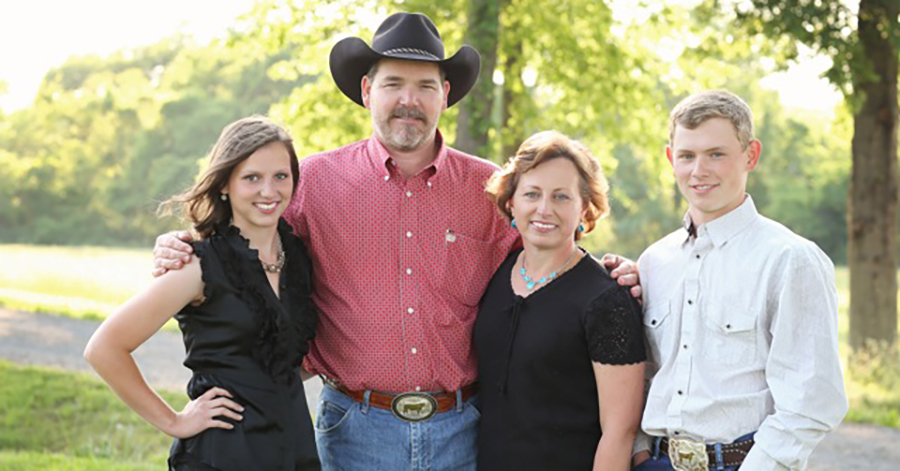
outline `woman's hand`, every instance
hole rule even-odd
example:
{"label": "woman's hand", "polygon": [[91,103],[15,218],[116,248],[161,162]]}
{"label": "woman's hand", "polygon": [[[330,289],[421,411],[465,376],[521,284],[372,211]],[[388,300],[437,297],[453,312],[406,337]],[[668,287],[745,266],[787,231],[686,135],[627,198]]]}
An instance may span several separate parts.
{"label": "woman's hand", "polygon": [[218,417],[227,417],[240,422],[243,417],[238,412],[243,412],[244,408],[229,398],[233,397],[229,392],[221,388],[213,387],[196,399],[187,404],[181,412],[176,414],[174,422],[164,431],[169,435],[182,439],[192,437],[209,428],[233,429],[233,425],[221,420],[217,420]]}

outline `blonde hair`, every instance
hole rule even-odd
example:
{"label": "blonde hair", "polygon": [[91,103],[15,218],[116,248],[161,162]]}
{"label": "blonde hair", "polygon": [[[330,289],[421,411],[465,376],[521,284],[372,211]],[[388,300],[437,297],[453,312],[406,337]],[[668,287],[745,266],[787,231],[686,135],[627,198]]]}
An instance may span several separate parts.
{"label": "blonde hair", "polygon": [[209,154],[209,163],[195,184],[184,192],[171,197],[160,205],[158,212],[161,216],[173,214],[173,207],[177,208],[182,218],[191,224],[195,232],[202,238],[208,238],[219,224],[230,222],[232,217],[231,203],[220,198],[222,189],[226,186],[234,169],[259,149],[273,142],[283,143],[290,156],[294,191],[299,180],[299,164],[291,136],[280,126],[264,116],[255,115],[240,119],[226,126]]}
{"label": "blonde hair", "polygon": [[[556,131],[544,131],[531,136],[521,144],[515,156],[510,158],[508,162],[489,179],[486,186],[486,191],[501,213],[508,218],[513,219],[508,204],[516,191],[521,175],[547,161],[558,158],[563,158],[572,162],[578,171],[580,195],[586,207],[584,219],[585,233],[590,232],[595,226],[597,221],[609,212],[608,197],[609,184],[598,162],[586,146]],[[574,236],[576,241],[581,238],[582,232],[576,231]]]}
{"label": "blonde hair", "polygon": [[669,126],[670,133],[669,138],[671,144],[673,140],[676,126],[681,126],[687,129],[695,129],[709,119],[718,118],[724,118],[731,122],[734,128],[738,139],[744,150],[754,138],[753,119],[752,111],[745,101],[733,93],[722,90],[707,90],[690,95],[681,101],[673,110],[670,115]]}

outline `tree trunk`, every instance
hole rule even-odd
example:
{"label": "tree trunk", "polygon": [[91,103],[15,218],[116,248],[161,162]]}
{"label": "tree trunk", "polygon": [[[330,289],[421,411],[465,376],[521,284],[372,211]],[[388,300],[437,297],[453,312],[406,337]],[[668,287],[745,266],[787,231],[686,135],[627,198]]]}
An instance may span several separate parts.
{"label": "tree trunk", "polygon": [[501,158],[504,162],[515,154],[523,138],[523,107],[522,98],[524,94],[524,86],[522,79],[523,65],[520,61],[523,51],[523,46],[520,40],[514,39],[512,44],[508,44],[505,48],[507,52],[504,70],[504,83],[502,101],[500,137],[501,141]]}
{"label": "tree trunk", "polygon": [[461,101],[457,121],[457,134],[455,147],[465,152],[487,158],[493,158],[493,147],[489,145],[489,133],[492,126],[492,112],[494,103],[495,89],[493,78],[497,57],[500,4],[500,0],[470,0],[468,27],[464,41],[478,50],[481,55],[481,70],[479,79],[467,98]]}
{"label": "tree trunk", "polygon": [[852,142],[853,167],[848,206],[848,227],[849,233],[848,260],[850,272],[850,346],[854,349],[864,346],[868,339],[895,343],[897,331],[897,285],[895,251],[895,218],[897,202],[896,168],[897,152],[898,85],[898,54],[886,30],[896,24],[900,7],[895,0],[861,0],[859,8],[859,34],[863,52],[874,73],[871,79],[859,79],[854,85],[854,92],[863,99],[862,106],[854,116],[854,134]]}

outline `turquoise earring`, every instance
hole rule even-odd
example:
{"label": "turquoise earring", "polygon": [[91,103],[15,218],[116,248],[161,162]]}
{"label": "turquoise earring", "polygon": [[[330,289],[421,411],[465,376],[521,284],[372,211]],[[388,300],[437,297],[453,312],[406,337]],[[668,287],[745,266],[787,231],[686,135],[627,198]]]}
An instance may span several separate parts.
{"label": "turquoise earring", "polygon": [[583,224],[579,224],[579,226],[577,228],[577,232],[584,232],[585,228]]}
{"label": "turquoise earring", "polygon": [[515,220],[516,219],[512,219],[510,224],[512,228],[517,228],[517,224]]}

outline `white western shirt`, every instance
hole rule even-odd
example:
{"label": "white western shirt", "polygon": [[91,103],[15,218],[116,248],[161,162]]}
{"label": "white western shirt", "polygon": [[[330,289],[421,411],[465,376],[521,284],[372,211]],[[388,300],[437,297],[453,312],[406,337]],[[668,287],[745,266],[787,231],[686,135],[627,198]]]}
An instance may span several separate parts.
{"label": "white western shirt", "polygon": [[[848,408],[839,361],[837,325],[838,303],[832,261],[813,243],[797,235],[780,224],[759,215],[749,194],[740,207],[696,229],[696,236],[689,234],[690,218],[685,216],[685,227],[650,246],[639,259],[644,305],[644,320],[651,356],[647,363],[648,375],[652,375],[642,425],[643,432],[652,436],[684,437],[711,443],[727,443],[756,430],[754,446],[741,467],[752,471],[804,469],[809,456],[823,436],[839,424]],[[636,449],[647,449],[647,443],[636,445]]]}

